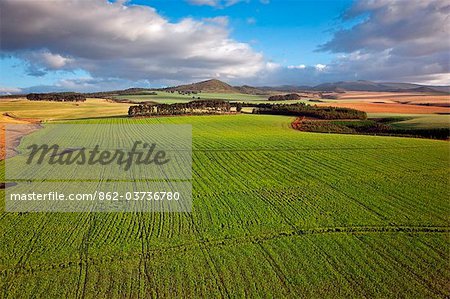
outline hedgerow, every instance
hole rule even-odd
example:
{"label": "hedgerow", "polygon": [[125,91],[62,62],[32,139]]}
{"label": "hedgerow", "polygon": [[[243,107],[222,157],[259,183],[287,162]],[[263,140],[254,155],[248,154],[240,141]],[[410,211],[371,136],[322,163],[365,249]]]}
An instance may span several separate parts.
{"label": "hedgerow", "polygon": [[323,119],[366,119],[367,115],[365,112],[353,109],[327,106],[328,107],[321,107],[314,105],[309,105],[302,103],[298,103],[294,104],[258,104],[253,110],[253,114],[267,114],[276,115],[299,116],[303,116],[316,118]]}
{"label": "hedgerow", "polygon": [[218,114],[226,113],[230,112],[231,106],[229,102],[220,100],[196,100],[186,103],[162,104],[150,104],[142,105],[130,106],[128,113],[129,117],[142,116],[156,116],[179,115],[187,115]]}
{"label": "hedgerow", "polygon": [[86,97],[84,95],[76,93],[31,93],[27,95],[27,99],[31,101],[49,101],[68,102],[82,102],[86,101]]}

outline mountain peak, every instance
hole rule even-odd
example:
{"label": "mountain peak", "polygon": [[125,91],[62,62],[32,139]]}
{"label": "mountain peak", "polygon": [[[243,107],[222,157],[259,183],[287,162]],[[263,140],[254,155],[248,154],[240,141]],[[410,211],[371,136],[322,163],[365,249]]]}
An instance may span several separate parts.
{"label": "mountain peak", "polygon": [[218,92],[235,93],[239,92],[237,89],[226,83],[217,79],[210,79],[208,80],[202,81],[200,82],[183,85],[168,88],[165,90],[182,91],[191,91],[200,92],[198,91],[205,92]]}

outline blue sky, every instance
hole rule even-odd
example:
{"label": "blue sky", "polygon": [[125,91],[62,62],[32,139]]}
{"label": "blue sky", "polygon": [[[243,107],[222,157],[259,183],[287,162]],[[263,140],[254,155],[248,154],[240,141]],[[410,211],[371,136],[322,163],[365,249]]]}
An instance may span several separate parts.
{"label": "blue sky", "polygon": [[[0,92],[16,92],[20,90],[77,90],[82,91],[124,88],[134,86],[161,86],[198,81],[214,77],[234,84],[277,85],[287,84],[310,85],[339,80],[363,80],[412,82],[434,84],[445,84],[449,77],[448,54],[449,46],[442,43],[448,35],[448,30],[438,33],[435,28],[443,27],[448,14],[445,9],[445,1],[436,0],[410,1],[406,7],[402,1],[381,0],[377,2],[341,0],[292,1],[270,0],[151,0],[116,1],[97,0],[87,1],[23,1],[3,0],[2,17],[7,25],[1,28],[2,46],[0,56]],[[18,22],[25,10],[29,22]],[[429,33],[414,28],[431,28]],[[421,47],[429,49],[432,42],[432,51],[421,51]],[[408,17],[403,11],[414,15],[414,19]],[[423,44],[424,37],[430,40]]]}
{"label": "blue sky", "polygon": [[314,52],[318,45],[325,43],[332,37],[332,32],[336,27],[346,25],[337,18],[353,3],[349,0],[323,0],[307,1],[285,0],[273,0],[265,4],[259,1],[244,1],[232,6],[219,8],[208,6],[192,6],[187,1],[165,0],[144,1],[134,1],[130,3],[143,5],[149,4],[156,8],[162,15],[175,22],[189,16],[198,19],[224,16],[228,17],[232,37],[239,41],[250,43],[254,49],[263,53],[271,60],[289,65],[327,63],[335,56],[324,52]]}

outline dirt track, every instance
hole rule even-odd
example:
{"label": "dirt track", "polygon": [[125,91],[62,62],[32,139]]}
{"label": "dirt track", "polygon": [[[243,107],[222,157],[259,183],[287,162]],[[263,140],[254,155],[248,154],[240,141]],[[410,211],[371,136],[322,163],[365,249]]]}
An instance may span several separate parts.
{"label": "dirt track", "polygon": [[[5,113],[0,116],[0,161],[13,156],[16,154],[15,148],[19,145],[22,137],[35,131],[41,128],[40,121],[35,119],[24,119],[18,118],[8,114],[9,113]],[[6,125],[12,125],[8,128],[8,132],[6,135]]]}

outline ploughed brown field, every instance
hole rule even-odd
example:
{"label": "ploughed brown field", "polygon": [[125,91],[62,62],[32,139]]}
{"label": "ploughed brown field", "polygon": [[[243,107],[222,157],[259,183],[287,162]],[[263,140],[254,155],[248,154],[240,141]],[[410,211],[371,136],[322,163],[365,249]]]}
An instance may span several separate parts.
{"label": "ploughed brown field", "polygon": [[327,106],[346,107],[364,111],[368,113],[388,113],[421,114],[444,113],[450,113],[450,95],[431,94],[421,93],[393,92],[345,92],[347,93],[340,94],[338,99],[329,101],[325,103],[318,103],[317,106]]}
{"label": "ploughed brown field", "polygon": [[339,99],[343,100],[374,101],[378,101],[406,103],[413,103],[417,104],[422,103],[433,103],[440,104],[445,103],[450,104],[450,95],[440,94],[430,94],[418,92],[370,92],[352,91],[348,91],[340,95]]}
{"label": "ploughed brown field", "polygon": [[[422,114],[445,113],[450,113],[450,108],[444,107],[428,106],[418,105],[404,104],[388,103],[384,103],[344,102],[333,102],[331,106],[340,107],[351,108],[363,111],[369,113],[390,113],[413,114]],[[319,106],[330,106],[330,103],[320,103]]]}

